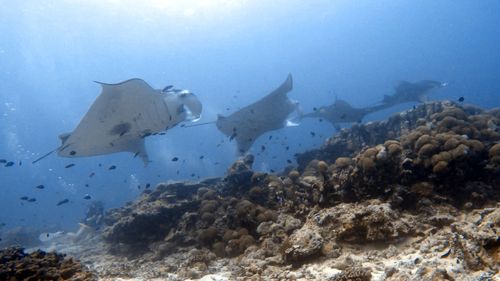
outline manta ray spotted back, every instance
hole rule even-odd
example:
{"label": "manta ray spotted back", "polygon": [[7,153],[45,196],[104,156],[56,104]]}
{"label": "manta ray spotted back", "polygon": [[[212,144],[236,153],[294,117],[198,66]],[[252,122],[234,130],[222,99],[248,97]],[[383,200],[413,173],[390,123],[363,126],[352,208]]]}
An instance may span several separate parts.
{"label": "manta ray spotted back", "polygon": [[[83,157],[101,155],[119,152],[130,152],[140,157],[146,165],[149,161],[143,138],[168,130],[183,121],[199,119],[203,107],[195,95],[185,90],[174,90],[167,86],[164,90],[154,89],[141,79],[134,78],[117,84],[109,84],[97,82],[102,86],[102,91],[73,132],[60,135],[61,146],[55,150],[60,157]],[[49,153],[32,162],[37,162],[51,153]]]}

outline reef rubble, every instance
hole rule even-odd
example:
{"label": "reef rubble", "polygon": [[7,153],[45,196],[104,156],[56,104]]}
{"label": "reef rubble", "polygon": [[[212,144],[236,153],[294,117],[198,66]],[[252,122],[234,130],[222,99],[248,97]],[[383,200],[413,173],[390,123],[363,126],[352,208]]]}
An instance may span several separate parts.
{"label": "reef rubble", "polygon": [[63,255],[55,253],[48,253],[38,250],[28,254],[24,252],[24,249],[15,247],[0,250],[0,280],[69,280],[92,281],[97,280],[97,276],[92,273],[84,266],[71,258],[65,258]]}
{"label": "reef rubble", "polygon": [[355,125],[334,135],[320,148],[297,155],[298,167],[291,167],[275,175],[252,170],[253,156],[247,155],[239,159],[230,167],[225,177],[208,179],[198,182],[183,182],[159,184],[155,189],[144,192],[140,198],[121,208],[111,210],[105,215],[103,232],[80,246],[86,250],[65,251],[80,259],[99,275],[102,280],[197,280],[451,280],[500,280],[500,143],[500,109],[484,110],[473,106],[444,101],[423,104],[382,121]]}

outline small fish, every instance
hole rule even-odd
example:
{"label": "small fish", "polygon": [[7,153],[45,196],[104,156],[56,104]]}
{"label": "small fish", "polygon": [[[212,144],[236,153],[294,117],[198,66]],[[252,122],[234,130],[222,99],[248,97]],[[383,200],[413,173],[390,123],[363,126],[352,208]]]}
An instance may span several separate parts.
{"label": "small fish", "polygon": [[69,202],[69,199],[65,199],[60,201],[55,205],[60,206]]}
{"label": "small fish", "polygon": [[341,119],[345,119],[347,116],[345,113],[340,116]]}
{"label": "small fish", "polygon": [[90,200],[92,198],[89,194],[85,194],[85,197],[84,195],[83,199],[88,200]]}
{"label": "small fish", "polygon": [[311,131],[310,133],[313,138],[316,134],[314,133],[316,132]]}
{"label": "small fish", "polygon": [[91,172],[89,175],[89,178],[92,178],[95,174],[95,172]]}
{"label": "small fish", "polygon": [[238,134],[234,133],[230,136],[229,140],[230,139],[231,142],[237,135]]}
{"label": "small fish", "polygon": [[175,86],[171,85],[168,85],[164,87],[162,91],[162,92],[166,92],[173,88]]}
{"label": "small fish", "polygon": [[72,150],[72,152],[71,150],[69,154],[72,156],[76,154],[76,151]]}
{"label": "small fish", "polygon": [[115,165],[111,165],[108,169],[109,170],[115,170],[116,168],[116,166]]}
{"label": "small fish", "polygon": [[39,189],[43,189],[46,187],[43,185],[37,185],[36,188]]}
{"label": "small fish", "polygon": [[36,200],[36,198],[31,198],[26,201],[30,202],[35,202]]}
{"label": "small fish", "polygon": [[191,177],[195,177],[195,174],[193,173],[192,172]]}
{"label": "small fish", "polygon": [[148,189],[150,187],[150,183],[148,183],[145,185],[145,189]]}
{"label": "small fish", "polygon": [[85,184],[85,187],[89,187],[89,184]]}
{"label": "small fish", "polygon": [[137,185],[137,187],[140,191],[141,186],[139,185]]}
{"label": "small fish", "polygon": [[463,96],[461,97],[459,97],[458,101],[460,102],[464,102],[464,100],[465,100]]}
{"label": "small fish", "polygon": [[24,200],[24,201],[28,200],[28,197],[27,196],[24,196],[20,197],[20,200]]}
{"label": "small fish", "polygon": [[6,163],[5,166],[6,167],[10,167],[14,165],[14,162],[10,161]]}
{"label": "small fish", "polygon": [[179,160],[178,157],[174,157],[170,160],[173,162],[175,162]]}
{"label": "small fish", "polygon": [[0,159],[0,163],[6,163],[7,161],[8,160],[2,159]]}
{"label": "small fish", "polygon": [[22,166],[22,161],[19,161],[18,165],[21,166]]}
{"label": "small fish", "polygon": [[270,169],[270,172],[273,173],[276,171],[274,169]]}
{"label": "small fish", "polygon": [[293,162],[289,159],[285,160],[287,161],[287,163],[291,164]]}
{"label": "small fish", "polygon": [[75,166],[75,164],[73,163],[66,165],[65,168],[70,168]]}
{"label": "small fish", "polygon": [[204,155],[202,155],[198,158],[201,160],[204,159]]}
{"label": "small fish", "polygon": [[263,144],[261,147],[261,151],[265,151],[266,149],[266,148]]}
{"label": "small fish", "polygon": [[315,107],[313,107],[313,111],[317,111],[318,109]]}
{"label": "small fish", "polygon": [[321,118],[319,118],[319,122],[323,122],[323,119]]}
{"label": "small fish", "polygon": [[290,149],[289,145],[288,147],[287,145],[285,149],[288,151]]}
{"label": "small fish", "polygon": [[273,137],[271,134],[268,138],[268,140],[271,140]]}

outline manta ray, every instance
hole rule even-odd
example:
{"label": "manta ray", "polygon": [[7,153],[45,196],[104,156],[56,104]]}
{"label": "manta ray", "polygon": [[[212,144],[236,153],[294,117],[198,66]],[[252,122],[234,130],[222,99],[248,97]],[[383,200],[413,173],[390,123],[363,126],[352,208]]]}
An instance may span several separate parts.
{"label": "manta ray", "polygon": [[310,113],[304,114],[303,117],[310,118],[320,118],[326,120],[334,125],[341,123],[361,122],[365,115],[380,110],[383,106],[375,106],[362,108],[358,108],[352,107],[349,103],[345,101],[340,99],[336,99],[334,103],[328,106],[323,106]]}
{"label": "manta ray", "polygon": [[399,82],[395,89],[395,93],[392,95],[385,95],[383,99],[382,104],[388,107],[403,103],[412,102],[426,102],[428,93],[433,89],[439,88],[447,86],[447,83],[431,80],[422,80],[412,83],[413,82],[403,81]]}
{"label": "manta ray", "polygon": [[144,141],[146,137],[163,132],[186,120],[194,121],[200,118],[202,106],[195,95],[186,90],[178,90],[168,86],[162,90],[154,89],[143,80],[136,78],[115,84],[109,84],[98,82],[102,87],[102,91],[73,132],[60,134],[61,145],[56,149],[33,161],[34,164],[55,151],[62,157],[83,157],[101,155],[122,152],[130,152],[142,159],[146,165],[149,161]]}
{"label": "manta ray", "polygon": [[258,137],[270,131],[279,129],[284,127],[297,125],[287,118],[295,111],[300,114],[299,110],[298,103],[293,101],[288,98],[287,93],[291,91],[293,87],[292,77],[290,73],[285,81],[276,89],[266,96],[256,102],[244,107],[228,116],[218,115],[216,123],[217,128],[224,134],[232,139],[236,140],[238,150],[239,154],[244,154],[252,145]]}
{"label": "manta ray", "polygon": [[414,83],[402,81],[396,86],[394,95],[385,95],[381,103],[377,105],[360,108],[353,107],[347,102],[337,98],[334,103],[328,106],[322,106],[313,112],[302,115],[303,117],[314,118],[321,118],[326,120],[335,125],[343,123],[361,122],[365,115],[375,112],[386,109],[395,105],[410,102],[424,102],[427,98],[428,93],[433,89],[443,87],[448,84],[431,80],[422,80]]}

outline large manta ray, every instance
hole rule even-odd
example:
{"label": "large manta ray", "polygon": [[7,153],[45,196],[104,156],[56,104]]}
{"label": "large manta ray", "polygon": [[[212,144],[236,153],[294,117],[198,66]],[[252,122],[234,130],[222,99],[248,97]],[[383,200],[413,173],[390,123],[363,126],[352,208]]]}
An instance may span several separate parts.
{"label": "large manta ray", "polygon": [[[102,91],[73,132],[60,135],[62,145],[55,150],[60,157],[80,157],[93,156],[121,152],[130,152],[137,156],[141,157],[146,165],[148,162],[148,155],[146,151],[144,141],[145,137],[163,132],[188,119],[199,119],[203,107],[195,95],[185,90],[176,90],[169,86],[162,90],[155,90],[143,80],[135,78],[116,84],[107,84],[98,82],[102,87]],[[49,155],[49,153],[34,161],[34,163]]]}
{"label": "large manta ray", "polygon": [[331,105],[327,106],[322,106],[313,112],[303,115],[303,117],[316,118],[321,118],[326,120],[335,125],[340,123],[361,122],[365,115],[391,107],[395,105],[410,102],[423,102],[425,101],[430,90],[443,87],[448,84],[431,80],[422,80],[414,83],[402,81],[396,86],[394,95],[385,95],[380,105],[378,105],[360,108],[355,108],[345,101],[338,99]]}
{"label": "large manta ray", "polygon": [[263,134],[270,131],[279,129],[293,124],[287,119],[290,114],[298,109],[298,103],[292,101],[287,97],[287,93],[292,90],[293,86],[291,73],[290,73],[281,86],[260,100],[241,109],[228,116],[218,115],[216,125],[219,130],[231,139],[235,139],[237,143],[238,152],[243,155],[252,145],[257,138]]}
{"label": "large manta ray", "polygon": [[303,115],[303,117],[310,118],[320,118],[326,120],[334,125],[341,123],[361,122],[365,115],[379,110],[383,107],[382,105],[378,106],[369,107],[361,108],[355,108],[345,101],[340,99],[336,99],[332,105],[320,107],[313,112]]}
{"label": "large manta ray", "polygon": [[395,89],[395,93],[392,95],[385,95],[382,102],[386,107],[390,107],[398,104],[410,102],[425,102],[428,94],[430,90],[443,87],[447,85],[447,83],[431,80],[423,80],[412,83],[413,82],[403,81],[399,82]]}

